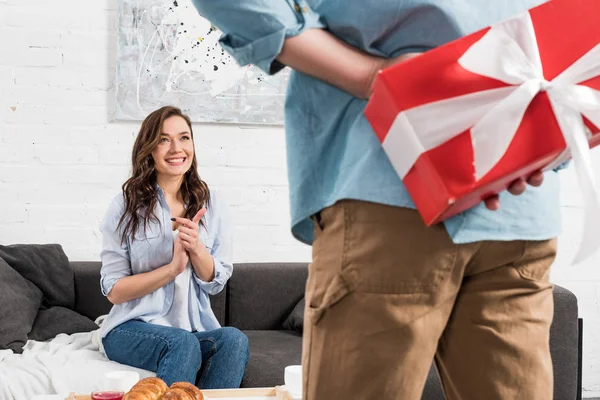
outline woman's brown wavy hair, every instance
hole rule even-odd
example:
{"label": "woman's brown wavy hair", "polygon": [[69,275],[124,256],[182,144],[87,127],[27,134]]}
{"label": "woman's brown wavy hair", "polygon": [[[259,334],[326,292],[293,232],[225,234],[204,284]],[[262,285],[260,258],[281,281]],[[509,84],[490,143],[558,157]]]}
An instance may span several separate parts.
{"label": "woman's brown wavy hair", "polygon": [[[174,116],[178,116],[184,119],[188,126],[193,141],[192,125],[189,117],[178,108],[171,106],[165,106],[149,114],[142,123],[141,127],[134,144],[132,152],[132,175],[122,186],[125,204],[125,210],[120,219],[118,227],[124,226],[122,237],[123,244],[129,235],[134,236],[143,222],[144,233],[150,220],[160,222],[154,212],[157,201],[156,173],[152,153],[161,140],[162,127],[165,120]],[[208,207],[210,200],[210,192],[208,186],[200,177],[197,171],[197,161],[195,151],[190,169],[185,173],[180,189],[183,200],[187,207],[185,217],[191,220],[202,207]],[[204,226],[204,219],[200,222]]]}

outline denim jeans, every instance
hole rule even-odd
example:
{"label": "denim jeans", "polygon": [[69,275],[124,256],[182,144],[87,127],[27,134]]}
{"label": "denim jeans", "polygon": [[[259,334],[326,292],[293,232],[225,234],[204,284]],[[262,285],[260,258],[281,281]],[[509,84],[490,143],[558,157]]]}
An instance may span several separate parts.
{"label": "denim jeans", "polygon": [[205,332],[189,332],[182,329],[157,325],[135,320],[131,320],[116,327],[107,334],[103,341],[104,348],[109,359],[124,364],[154,372],[169,385],[175,382],[189,382],[203,389],[236,388],[240,386],[249,355],[248,339],[241,331],[232,327],[225,327]]}

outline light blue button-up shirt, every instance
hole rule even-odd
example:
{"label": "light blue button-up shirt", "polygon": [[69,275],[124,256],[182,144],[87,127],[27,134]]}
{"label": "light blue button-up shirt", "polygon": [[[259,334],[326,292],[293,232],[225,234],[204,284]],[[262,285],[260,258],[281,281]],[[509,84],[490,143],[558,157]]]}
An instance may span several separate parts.
{"label": "light blue button-up shirt", "polygon": [[[160,223],[150,222],[145,233],[142,226],[137,234],[121,243],[121,231],[116,228],[124,210],[123,194],[119,194],[111,203],[101,224],[100,229],[103,235],[101,257],[101,290],[104,295],[108,295],[117,281],[123,277],[151,271],[171,262],[173,253],[174,236],[172,232],[172,215],[161,188],[157,189],[158,199],[155,211]],[[189,309],[192,324],[198,331],[209,331],[221,327],[210,306],[209,294],[214,295],[221,291],[232,274],[233,244],[233,228],[228,205],[217,192],[211,191],[211,200],[205,216],[205,227],[200,226],[199,236],[214,260],[215,276],[211,282],[202,281],[192,269],[192,280],[190,284]],[[137,319],[147,322],[163,317],[171,307],[174,295],[174,280],[166,285],[147,295],[118,305],[114,305],[101,327],[101,337],[105,336],[115,327],[129,320]]]}
{"label": "light blue button-up shirt", "polygon": [[[371,54],[384,57],[395,57],[404,53],[426,51],[522,12],[543,2],[539,0],[509,0],[498,2],[485,0],[228,0],[193,0],[198,11],[224,33],[220,43],[241,65],[254,64],[270,74],[283,68],[275,59],[281,50],[284,39],[311,28],[325,28],[346,42]],[[363,113],[366,102],[321,81],[301,73],[293,72],[289,82],[285,108],[285,123],[291,208],[292,233],[306,244],[312,241],[311,215],[341,199],[353,199],[405,207],[414,207],[412,200],[382,149]],[[506,192],[500,194],[501,206],[499,211],[489,211],[481,204],[446,221],[445,226],[452,239],[458,243],[486,240],[541,240],[556,237],[560,231],[559,182],[556,171],[546,172],[544,184],[539,188],[529,187],[522,196],[513,196]]]}

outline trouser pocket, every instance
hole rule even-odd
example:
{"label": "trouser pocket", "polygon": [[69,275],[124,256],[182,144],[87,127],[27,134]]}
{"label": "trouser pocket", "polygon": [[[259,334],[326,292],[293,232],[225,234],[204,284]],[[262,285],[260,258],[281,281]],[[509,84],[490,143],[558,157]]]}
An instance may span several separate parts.
{"label": "trouser pocket", "polygon": [[306,290],[307,316],[313,324],[317,324],[326,311],[340,301],[352,291],[343,276],[342,271],[345,228],[344,223],[344,209],[338,204],[325,209],[313,216],[314,225],[313,260],[309,267],[309,273]]}
{"label": "trouser pocket", "polygon": [[331,281],[321,290],[323,294],[320,298],[318,298],[307,293],[308,299],[308,316],[313,324],[317,324],[327,310],[329,309],[339,302],[351,292],[349,287],[339,275]]}
{"label": "trouser pocket", "polygon": [[550,268],[554,261],[557,253],[557,242],[556,238],[551,240],[539,241],[529,241],[525,242],[525,249],[523,255],[523,257],[513,264],[513,266],[522,278],[533,281],[549,281],[549,276]]}

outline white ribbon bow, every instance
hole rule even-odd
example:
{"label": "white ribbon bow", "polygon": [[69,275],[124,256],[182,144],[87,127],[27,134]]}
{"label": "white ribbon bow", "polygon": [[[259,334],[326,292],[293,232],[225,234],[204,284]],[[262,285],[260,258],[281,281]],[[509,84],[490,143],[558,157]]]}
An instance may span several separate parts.
{"label": "white ribbon bow", "polygon": [[[513,86],[477,92],[420,106],[404,111],[397,116],[382,145],[402,178],[408,173],[420,155],[440,145],[470,128],[474,153],[475,179],[479,180],[491,170],[505,154],[519,127],[526,111],[535,96],[542,91],[547,92],[553,110],[566,142],[567,149],[545,169],[553,168],[572,157],[584,199],[585,209],[584,236],[575,260],[576,264],[590,256],[600,245],[600,196],[595,184],[588,141],[589,131],[585,126],[582,115],[589,119],[595,126],[600,126],[600,91],[578,84],[600,75],[600,44],[596,46],[551,81],[545,80],[534,28],[530,14],[526,13],[494,26],[478,41],[468,49],[458,61],[463,68],[476,74],[496,79]],[[539,132],[541,141],[544,132]]]}

